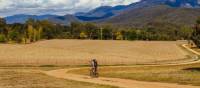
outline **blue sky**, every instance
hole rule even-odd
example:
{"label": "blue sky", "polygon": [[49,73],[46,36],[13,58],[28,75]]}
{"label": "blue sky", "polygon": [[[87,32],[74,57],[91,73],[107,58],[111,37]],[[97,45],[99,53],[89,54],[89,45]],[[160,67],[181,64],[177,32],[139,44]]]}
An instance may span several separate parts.
{"label": "blue sky", "polygon": [[102,6],[110,6],[121,5],[125,5],[133,3],[138,1],[140,0],[0,0],[0,16],[4,17],[7,16],[18,14],[34,14],[38,15],[49,14],[64,15],[68,13],[71,14],[71,13],[80,12],[86,12],[97,7]]}

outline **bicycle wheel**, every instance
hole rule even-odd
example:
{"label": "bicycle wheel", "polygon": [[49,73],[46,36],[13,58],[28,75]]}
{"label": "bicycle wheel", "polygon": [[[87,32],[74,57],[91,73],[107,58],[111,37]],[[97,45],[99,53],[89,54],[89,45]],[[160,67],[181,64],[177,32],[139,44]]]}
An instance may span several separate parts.
{"label": "bicycle wheel", "polygon": [[95,73],[93,69],[90,70],[90,75],[91,77],[95,77]]}
{"label": "bicycle wheel", "polygon": [[95,77],[98,78],[99,76],[98,71],[96,74],[95,72]]}

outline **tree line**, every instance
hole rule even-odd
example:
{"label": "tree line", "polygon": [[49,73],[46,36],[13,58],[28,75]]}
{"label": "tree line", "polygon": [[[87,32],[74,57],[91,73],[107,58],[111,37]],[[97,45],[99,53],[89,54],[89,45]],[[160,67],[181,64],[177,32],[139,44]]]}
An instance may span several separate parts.
{"label": "tree line", "polygon": [[[0,18],[0,42],[3,43],[21,43],[25,44],[35,42],[39,40],[46,39],[81,39],[102,40],[172,40],[189,39],[194,35],[193,30],[192,28],[187,26],[183,26],[175,28],[169,28],[172,26],[165,26],[161,25],[160,28],[153,26],[148,26],[141,28],[116,28],[110,25],[99,25],[92,23],[84,23],[74,22],[69,25],[65,25],[55,24],[46,20],[41,20],[41,21],[30,19],[23,24],[18,23],[12,24],[6,24],[6,20],[2,18]],[[153,25],[157,25],[159,24],[155,24]],[[193,39],[195,39],[194,36]]]}

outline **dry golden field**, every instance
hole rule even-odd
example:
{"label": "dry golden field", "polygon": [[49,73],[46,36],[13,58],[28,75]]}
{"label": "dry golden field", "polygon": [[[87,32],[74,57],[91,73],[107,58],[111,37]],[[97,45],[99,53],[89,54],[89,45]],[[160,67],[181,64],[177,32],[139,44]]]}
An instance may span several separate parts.
{"label": "dry golden field", "polygon": [[181,60],[186,58],[189,54],[188,52],[183,49],[179,46],[177,46],[185,42],[171,41],[136,41],[113,41],[109,40],[105,41],[95,40],[45,40],[47,41],[42,41],[31,44],[24,45],[12,44],[0,44],[0,64],[1,66],[10,65],[35,65],[39,66],[44,65],[84,65],[88,64],[90,59],[95,58],[99,61],[100,64],[105,65],[128,64],[139,64],[157,62],[176,61]]}

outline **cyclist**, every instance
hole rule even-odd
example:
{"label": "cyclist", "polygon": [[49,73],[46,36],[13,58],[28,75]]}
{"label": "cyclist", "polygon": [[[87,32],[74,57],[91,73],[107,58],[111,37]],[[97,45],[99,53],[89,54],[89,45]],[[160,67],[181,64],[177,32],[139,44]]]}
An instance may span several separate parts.
{"label": "cyclist", "polygon": [[98,63],[96,59],[92,59],[91,62],[91,76],[94,77],[98,77],[98,71],[97,73],[98,69]]}

